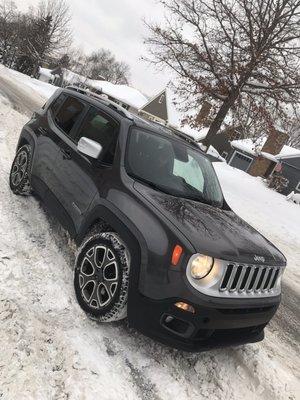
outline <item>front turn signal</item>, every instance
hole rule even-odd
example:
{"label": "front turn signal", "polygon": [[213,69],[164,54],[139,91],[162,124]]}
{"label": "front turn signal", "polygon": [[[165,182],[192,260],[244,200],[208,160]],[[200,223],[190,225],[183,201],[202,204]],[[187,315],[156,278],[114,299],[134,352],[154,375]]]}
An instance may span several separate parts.
{"label": "front turn signal", "polygon": [[179,245],[176,245],[174,248],[172,256],[172,260],[171,261],[173,266],[176,266],[178,263],[183,252],[183,248]]}

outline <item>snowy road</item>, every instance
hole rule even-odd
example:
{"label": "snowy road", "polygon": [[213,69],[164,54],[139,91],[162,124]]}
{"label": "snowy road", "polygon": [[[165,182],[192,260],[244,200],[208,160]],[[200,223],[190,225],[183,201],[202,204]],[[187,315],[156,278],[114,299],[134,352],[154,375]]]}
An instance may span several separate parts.
{"label": "snowy road", "polygon": [[28,116],[29,117],[35,109],[39,108],[44,102],[44,98],[39,95],[37,92],[35,96],[29,96],[27,92],[21,89],[19,84],[7,78],[0,75],[0,94],[5,97],[11,104],[14,109],[19,112]]}
{"label": "snowy road", "polygon": [[[266,340],[261,343],[191,355],[164,347],[127,328],[125,324],[99,325],[87,319],[76,303],[73,291],[72,276],[72,266],[73,254],[66,235],[52,218],[46,214],[36,199],[12,196],[8,186],[8,175],[19,131],[28,118],[12,108],[28,113],[31,108],[43,103],[46,86],[37,91],[31,88],[38,85],[35,81],[22,85],[22,89],[18,90],[23,78],[0,68],[0,266],[2,273],[0,277],[0,398],[5,400],[24,399],[89,399],[98,398],[102,400],[137,399],[153,400],[163,399],[252,399],[299,399],[300,388],[299,383],[299,304],[300,260],[300,206],[286,203],[283,197],[265,188],[260,181],[219,163],[216,167],[226,196],[230,204],[245,219],[259,229],[285,252],[290,264],[285,277],[283,302],[279,312],[266,331]],[[24,100],[24,109],[18,102]]]}

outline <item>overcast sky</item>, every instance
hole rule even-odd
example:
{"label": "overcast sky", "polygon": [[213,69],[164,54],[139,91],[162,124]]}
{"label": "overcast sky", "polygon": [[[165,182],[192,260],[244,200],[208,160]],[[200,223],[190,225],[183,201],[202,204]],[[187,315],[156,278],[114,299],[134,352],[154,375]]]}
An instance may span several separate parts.
{"label": "overcast sky", "polygon": [[[127,62],[130,65],[132,77],[131,79],[132,85],[141,90],[146,94],[152,96],[164,88],[168,82],[169,78],[167,74],[162,72],[158,72],[146,63],[139,59],[146,51],[143,41],[143,37],[147,34],[147,30],[144,25],[143,19],[154,21],[161,21],[163,17],[163,10],[156,0],[67,0],[73,15],[73,27],[74,45],[81,47],[86,53],[102,47],[109,49],[113,52],[118,60]],[[36,5],[39,0],[14,0],[18,7],[24,10],[31,4]]]}

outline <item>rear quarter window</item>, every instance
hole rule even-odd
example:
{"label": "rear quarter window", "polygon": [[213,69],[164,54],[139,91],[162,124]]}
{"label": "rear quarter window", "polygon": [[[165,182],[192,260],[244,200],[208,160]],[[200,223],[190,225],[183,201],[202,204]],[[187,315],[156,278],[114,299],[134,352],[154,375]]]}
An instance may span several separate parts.
{"label": "rear quarter window", "polygon": [[60,108],[66,98],[66,95],[62,94],[61,94],[56,98],[55,98],[53,102],[51,104],[49,108],[49,109],[53,115],[57,115],[56,114]]}

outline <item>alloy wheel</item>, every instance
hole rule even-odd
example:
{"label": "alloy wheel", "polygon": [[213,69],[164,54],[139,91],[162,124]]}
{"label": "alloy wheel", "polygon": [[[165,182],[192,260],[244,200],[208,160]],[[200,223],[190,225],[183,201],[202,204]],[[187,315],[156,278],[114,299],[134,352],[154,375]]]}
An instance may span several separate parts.
{"label": "alloy wheel", "polygon": [[80,266],[79,275],[79,285],[82,297],[87,305],[97,310],[100,310],[109,305],[113,299],[117,289],[119,280],[119,269],[115,254],[110,248],[104,245],[95,245],[87,251]]}
{"label": "alloy wheel", "polygon": [[12,168],[11,177],[11,181],[14,186],[18,186],[23,179],[26,173],[28,165],[28,156],[27,152],[24,150],[18,154],[15,160]]}

